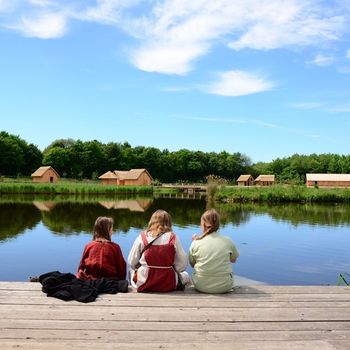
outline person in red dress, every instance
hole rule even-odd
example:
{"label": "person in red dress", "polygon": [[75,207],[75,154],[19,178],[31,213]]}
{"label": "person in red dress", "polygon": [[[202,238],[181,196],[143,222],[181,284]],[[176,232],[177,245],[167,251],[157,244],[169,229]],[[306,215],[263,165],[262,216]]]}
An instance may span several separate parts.
{"label": "person in red dress", "polygon": [[152,216],[148,224],[148,228],[137,237],[129,254],[128,261],[131,268],[131,285],[136,288],[138,292],[166,292],[176,290],[180,280],[182,286],[190,282],[189,275],[185,271],[187,264],[187,256],[183,249],[179,238],[172,232],[171,217],[165,210],[157,210]]}
{"label": "person in red dress", "polygon": [[126,276],[126,263],[119,245],[111,241],[111,237],[113,232],[113,219],[109,217],[98,217],[95,222],[94,229],[93,240],[85,246],[76,276],[78,279],[89,280],[100,278],[116,278],[120,280],[125,280]]}

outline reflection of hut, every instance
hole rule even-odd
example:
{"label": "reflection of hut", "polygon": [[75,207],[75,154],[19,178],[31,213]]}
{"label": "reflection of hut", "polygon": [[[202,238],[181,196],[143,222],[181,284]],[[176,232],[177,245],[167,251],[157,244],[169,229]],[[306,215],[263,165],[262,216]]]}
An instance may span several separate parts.
{"label": "reflection of hut", "polygon": [[307,187],[315,187],[313,186],[322,187],[350,187],[350,174],[306,174],[306,183]]}
{"label": "reflection of hut", "polygon": [[129,185],[133,186],[142,185],[150,185],[153,180],[151,176],[146,169],[132,169],[128,171],[122,171],[118,170],[112,171],[114,172],[109,171],[99,177],[102,183],[108,185]]}
{"label": "reflection of hut", "polygon": [[253,179],[252,175],[240,175],[237,181],[238,186],[252,186],[254,183],[254,177]]}
{"label": "reflection of hut", "polygon": [[56,203],[55,202],[45,201],[33,201],[33,205],[39,209],[41,211],[46,211],[48,212],[52,210],[56,205]]}
{"label": "reflection of hut", "polygon": [[109,210],[112,209],[127,209],[134,212],[142,212],[146,211],[149,207],[151,205],[152,201],[151,199],[142,199],[138,200],[131,200],[111,201],[100,201],[99,203],[104,207]]}
{"label": "reflection of hut", "polygon": [[269,186],[274,184],[275,180],[275,175],[259,175],[255,180],[255,184],[258,186]]}
{"label": "reflection of hut", "polygon": [[31,175],[33,182],[44,183],[53,183],[58,181],[60,177],[58,173],[50,166],[43,166],[39,168]]}
{"label": "reflection of hut", "polygon": [[104,175],[99,176],[99,180],[100,179],[102,184],[107,185],[118,185],[118,178],[116,174],[110,171],[107,172],[103,174]]}

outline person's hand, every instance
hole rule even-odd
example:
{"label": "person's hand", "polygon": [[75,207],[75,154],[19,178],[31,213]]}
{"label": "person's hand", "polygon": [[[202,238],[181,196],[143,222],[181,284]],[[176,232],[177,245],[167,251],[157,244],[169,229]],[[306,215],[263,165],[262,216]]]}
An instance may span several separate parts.
{"label": "person's hand", "polygon": [[199,237],[195,234],[192,235],[192,240],[198,240]]}

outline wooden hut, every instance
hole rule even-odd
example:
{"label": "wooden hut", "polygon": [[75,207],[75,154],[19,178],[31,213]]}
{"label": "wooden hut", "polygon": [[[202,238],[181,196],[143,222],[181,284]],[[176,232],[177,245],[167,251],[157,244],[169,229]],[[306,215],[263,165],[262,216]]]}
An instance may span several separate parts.
{"label": "wooden hut", "polygon": [[109,171],[98,177],[103,185],[118,185],[118,176],[113,172]]}
{"label": "wooden hut", "polygon": [[237,181],[238,186],[252,186],[254,183],[254,177],[253,179],[252,175],[240,175]]}
{"label": "wooden hut", "polygon": [[151,176],[146,169],[132,169],[128,171],[121,171],[115,170],[114,173],[118,178],[118,185],[127,185],[131,186],[144,185],[151,185],[151,184],[153,180]]}
{"label": "wooden hut", "polygon": [[350,174],[306,174],[306,183],[307,187],[350,187]]}
{"label": "wooden hut", "polygon": [[275,175],[259,175],[255,180],[255,184],[258,186],[269,186],[274,184],[275,180]]}
{"label": "wooden hut", "polygon": [[38,183],[54,183],[58,181],[60,177],[58,173],[50,166],[43,166],[39,168],[31,175],[33,182]]}

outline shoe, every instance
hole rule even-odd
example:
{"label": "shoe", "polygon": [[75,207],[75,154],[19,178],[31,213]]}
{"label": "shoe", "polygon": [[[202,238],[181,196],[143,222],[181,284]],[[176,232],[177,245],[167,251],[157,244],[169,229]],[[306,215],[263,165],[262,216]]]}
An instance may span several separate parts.
{"label": "shoe", "polygon": [[28,282],[39,282],[39,277],[37,276],[30,276],[28,280],[30,281]]}

